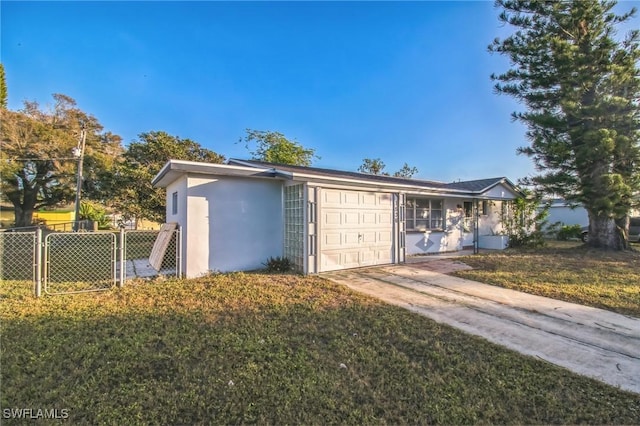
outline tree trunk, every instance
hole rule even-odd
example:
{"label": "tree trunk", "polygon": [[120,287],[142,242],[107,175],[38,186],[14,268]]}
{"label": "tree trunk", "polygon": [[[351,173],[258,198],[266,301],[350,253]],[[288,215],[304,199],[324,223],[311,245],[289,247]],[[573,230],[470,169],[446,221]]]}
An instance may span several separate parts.
{"label": "tree trunk", "polygon": [[614,219],[606,216],[598,216],[589,212],[589,230],[588,245],[594,248],[597,248],[611,250],[623,250],[627,247],[627,243],[624,237],[624,232],[621,232]]}
{"label": "tree trunk", "polygon": [[27,227],[32,225],[34,209],[37,201],[38,187],[32,187],[26,186],[19,191],[13,191],[7,194],[7,198],[10,200],[14,207],[14,214],[15,222],[14,227]]}
{"label": "tree trunk", "polygon": [[32,225],[33,217],[33,209],[25,209],[19,205],[14,205],[15,227],[27,227]]}
{"label": "tree trunk", "polygon": [[621,218],[616,220],[615,221],[616,226],[621,239],[622,239],[623,249],[627,250],[631,248],[629,244],[629,233],[630,219],[628,215],[626,215]]}
{"label": "tree trunk", "polygon": [[13,226],[15,227],[19,227],[24,226],[23,223],[23,211],[21,206],[19,205],[14,204],[14,222]]}

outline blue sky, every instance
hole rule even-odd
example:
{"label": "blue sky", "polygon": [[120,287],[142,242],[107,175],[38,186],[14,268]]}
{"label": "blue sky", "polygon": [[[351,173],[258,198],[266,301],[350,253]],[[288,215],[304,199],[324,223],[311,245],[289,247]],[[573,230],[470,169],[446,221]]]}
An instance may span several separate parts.
{"label": "blue sky", "polygon": [[[510,98],[493,94],[490,74],[508,69],[507,59],[487,53],[487,46],[496,36],[505,37],[511,28],[501,26],[491,2],[26,2],[1,1],[1,59],[6,71],[10,109],[19,109],[24,99],[49,104],[53,93],[62,93],[75,98],[80,108],[96,116],[106,129],[121,136],[126,145],[143,132],[158,130],[193,140],[229,158],[250,158],[244,145],[237,143],[247,128],[278,131],[312,149],[321,157],[314,166],[356,171],[363,158],[381,158],[392,173],[406,162],[420,170],[416,177],[446,181],[505,176],[515,181],[534,172],[531,160],[516,154],[516,148],[526,144],[523,126],[510,120],[510,113],[521,107]],[[640,2],[622,2],[624,11]],[[640,26],[638,17],[631,25]]]}

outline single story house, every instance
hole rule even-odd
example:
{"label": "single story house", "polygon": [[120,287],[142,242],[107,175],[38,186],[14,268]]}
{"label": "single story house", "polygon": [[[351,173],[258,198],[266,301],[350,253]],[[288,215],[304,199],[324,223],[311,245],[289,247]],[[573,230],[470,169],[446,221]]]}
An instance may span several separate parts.
{"label": "single story house", "polygon": [[182,228],[182,273],[189,278],[208,273],[260,269],[269,257],[287,257],[299,272],[307,274],[372,265],[402,263],[409,255],[456,251],[465,248],[506,248],[505,236],[493,237],[501,232],[501,219],[508,207],[508,202],[523,194],[505,177],[447,183],[308,167],[275,164],[257,161],[231,159],[226,165],[174,160],[168,161],[152,181],[153,186],[167,188],[167,222],[177,222]]}

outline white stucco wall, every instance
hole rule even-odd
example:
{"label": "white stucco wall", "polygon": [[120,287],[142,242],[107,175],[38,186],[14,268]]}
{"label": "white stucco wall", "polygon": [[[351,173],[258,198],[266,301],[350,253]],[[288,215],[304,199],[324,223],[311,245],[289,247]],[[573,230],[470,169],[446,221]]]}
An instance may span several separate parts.
{"label": "white stucco wall", "polygon": [[503,231],[502,218],[502,201],[486,201],[487,205],[486,214],[482,214],[482,205],[483,201],[478,202],[480,206],[479,227],[479,236],[488,235],[495,235],[499,234]]}
{"label": "white stucco wall", "polygon": [[518,198],[518,194],[517,194],[504,184],[500,183],[489,190],[483,193],[483,196],[491,198],[500,199],[511,199]]}
{"label": "white stucco wall", "polygon": [[[181,227],[183,238],[187,235],[188,229],[188,223],[186,214],[187,210],[187,179],[185,175],[170,184],[166,189],[166,215],[165,222],[170,223],[177,223]],[[173,214],[172,203],[173,193],[178,192],[178,199],[177,214]],[[181,250],[181,258],[185,260],[186,247],[183,243]],[[184,262],[182,264],[182,273],[186,274],[186,266]]]}
{"label": "white stucco wall", "polygon": [[186,248],[185,271],[187,277],[196,277],[213,271],[224,272],[258,269],[264,267],[263,263],[271,256],[283,256],[283,216],[282,185],[281,181],[246,178],[216,178],[191,175],[188,179],[188,206],[187,231],[184,238]]}
{"label": "white stucco wall", "polygon": [[214,185],[218,181],[210,177],[200,177],[192,175],[188,176],[187,205],[187,224],[186,231],[183,236],[183,242],[186,252],[183,262],[185,266],[185,275],[190,278],[200,276],[208,273],[211,269],[209,264],[210,262],[211,243],[215,237],[210,230],[210,223],[212,219],[209,207],[209,201],[210,195],[207,190],[210,185]]}

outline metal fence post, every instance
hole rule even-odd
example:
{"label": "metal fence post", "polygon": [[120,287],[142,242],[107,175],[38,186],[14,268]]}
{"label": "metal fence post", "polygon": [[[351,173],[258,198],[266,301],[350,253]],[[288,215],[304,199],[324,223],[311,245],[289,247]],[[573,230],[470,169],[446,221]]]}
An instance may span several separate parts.
{"label": "metal fence post", "polygon": [[125,282],[126,276],[125,272],[126,270],[126,259],[125,252],[126,254],[125,245],[125,233],[124,228],[120,228],[119,239],[119,253],[120,269],[118,285],[119,288],[122,288]]}
{"label": "metal fence post", "polygon": [[42,285],[42,269],[43,265],[42,256],[42,232],[41,228],[37,228],[36,233],[36,244],[34,256],[35,264],[35,284],[34,293],[36,298],[41,297]]}

